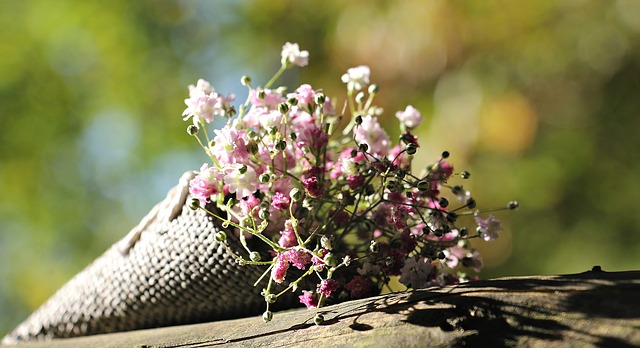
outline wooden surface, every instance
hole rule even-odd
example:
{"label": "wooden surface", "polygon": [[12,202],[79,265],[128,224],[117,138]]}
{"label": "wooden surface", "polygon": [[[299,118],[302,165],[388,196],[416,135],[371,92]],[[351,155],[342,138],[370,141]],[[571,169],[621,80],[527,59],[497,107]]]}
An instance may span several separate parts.
{"label": "wooden surface", "polygon": [[480,281],[442,288],[435,288],[385,295],[322,308],[326,322],[318,327],[313,323],[314,311],[302,309],[276,314],[272,322],[266,324],[256,317],[192,325],[119,333],[20,345],[18,347],[254,347],[443,347],[455,346],[476,347],[525,346],[538,347],[640,347],[640,271],[620,272],[603,272],[596,269],[581,274],[558,276],[517,277]]}

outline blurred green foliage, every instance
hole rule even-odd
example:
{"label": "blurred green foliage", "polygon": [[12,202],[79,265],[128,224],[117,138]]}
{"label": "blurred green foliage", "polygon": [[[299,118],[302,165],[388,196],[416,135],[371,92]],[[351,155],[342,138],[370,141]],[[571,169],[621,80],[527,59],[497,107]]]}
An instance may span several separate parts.
{"label": "blurred green foliage", "polygon": [[376,1],[126,1],[46,1],[6,0],[0,6],[0,332],[8,331],[72,276],[123,235],[162,197],[184,171],[198,168],[204,159],[185,132],[181,118],[188,85],[201,77],[210,80],[218,91],[246,95],[239,83],[240,75],[249,74],[258,84],[278,68],[280,46],[288,40],[311,52],[311,66],[288,72],[283,81],[291,87],[306,81],[323,88],[328,95],[342,97],[344,91],[338,77],[349,67],[365,64],[372,68],[372,79],[382,87],[379,102],[387,111],[386,123],[393,134],[393,113],[411,102],[428,120],[418,132],[422,146],[418,158],[424,165],[448,149],[458,170],[470,170],[473,175],[465,184],[484,207],[500,206],[515,198],[523,205],[516,213],[499,213],[507,229],[495,244],[479,245],[487,264],[483,277],[581,272],[598,263],[606,270],[640,269],[640,216],[635,205],[640,197],[640,116],[640,2],[632,0],[604,1]]}

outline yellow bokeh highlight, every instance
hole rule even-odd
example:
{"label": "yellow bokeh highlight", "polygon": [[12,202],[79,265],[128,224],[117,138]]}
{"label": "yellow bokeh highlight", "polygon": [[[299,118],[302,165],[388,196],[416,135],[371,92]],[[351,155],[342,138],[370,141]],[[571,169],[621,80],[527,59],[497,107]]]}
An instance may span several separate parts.
{"label": "yellow bokeh highlight", "polygon": [[480,113],[478,141],[479,145],[489,150],[505,153],[520,153],[527,149],[532,143],[535,138],[537,131],[538,118],[529,100],[517,92],[510,92],[510,93],[491,99],[486,99]]}

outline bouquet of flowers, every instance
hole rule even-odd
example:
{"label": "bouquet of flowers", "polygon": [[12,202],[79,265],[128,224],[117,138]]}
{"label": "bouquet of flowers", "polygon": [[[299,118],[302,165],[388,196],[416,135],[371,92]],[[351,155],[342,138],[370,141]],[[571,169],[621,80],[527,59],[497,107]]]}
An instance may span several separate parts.
{"label": "bouquet of flowers", "polygon": [[[190,87],[183,120],[191,122],[186,131],[197,140],[209,158],[190,183],[191,209],[205,209],[227,229],[216,232],[216,237],[241,266],[266,268],[261,279],[246,281],[256,285],[268,277],[267,285],[261,290],[267,306],[262,319],[269,322],[273,315],[269,308],[281,295],[301,287],[300,302],[311,308],[318,308],[330,301],[362,298],[378,294],[394,275],[407,287],[418,288],[462,282],[470,279],[465,270],[479,271],[483,265],[479,253],[470,246],[469,239],[495,240],[501,230],[500,221],[491,215],[483,217],[473,197],[463,186],[449,182],[470,177],[469,171],[455,172],[447,152],[426,168],[412,168],[412,160],[419,147],[418,138],[411,132],[423,120],[420,112],[410,105],[395,114],[400,122],[401,135],[397,143],[393,142],[377,120],[384,110],[373,103],[378,91],[378,85],[370,83],[370,69],[366,66],[351,68],[341,78],[346,85],[346,99],[341,110],[336,109],[337,102],[306,83],[289,93],[285,87],[273,87],[285,69],[307,66],[309,54],[296,44],[286,43],[281,52],[281,67],[263,87],[253,87],[250,77],[243,76],[241,82],[249,91],[247,100],[236,109],[232,104],[236,96],[218,94],[208,81],[200,80]],[[464,215],[474,218],[476,227],[472,232],[458,223]],[[226,118],[226,125],[211,132],[205,127],[216,118]],[[225,242],[231,237],[238,238],[244,250],[234,250]],[[509,202],[503,209],[517,209],[517,202]],[[316,313],[316,323],[322,323],[322,314]],[[255,249],[256,241],[263,246]]]}

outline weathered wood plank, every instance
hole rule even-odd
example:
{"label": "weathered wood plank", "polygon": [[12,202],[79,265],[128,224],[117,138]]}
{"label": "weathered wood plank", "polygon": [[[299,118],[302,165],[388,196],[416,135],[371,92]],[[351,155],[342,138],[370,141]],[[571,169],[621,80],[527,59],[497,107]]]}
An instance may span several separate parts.
{"label": "weathered wood plank", "polygon": [[205,347],[213,346],[236,347],[421,347],[475,346],[496,347],[504,346],[603,347],[640,347],[640,271],[622,272],[604,272],[596,270],[574,275],[501,278],[445,287],[390,294],[322,308],[326,321],[318,327],[312,323],[315,312],[302,309],[276,314],[273,321],[265,324],[260,318],[248,318],[192,325],[119,333],[20,345],[22,347]]}

